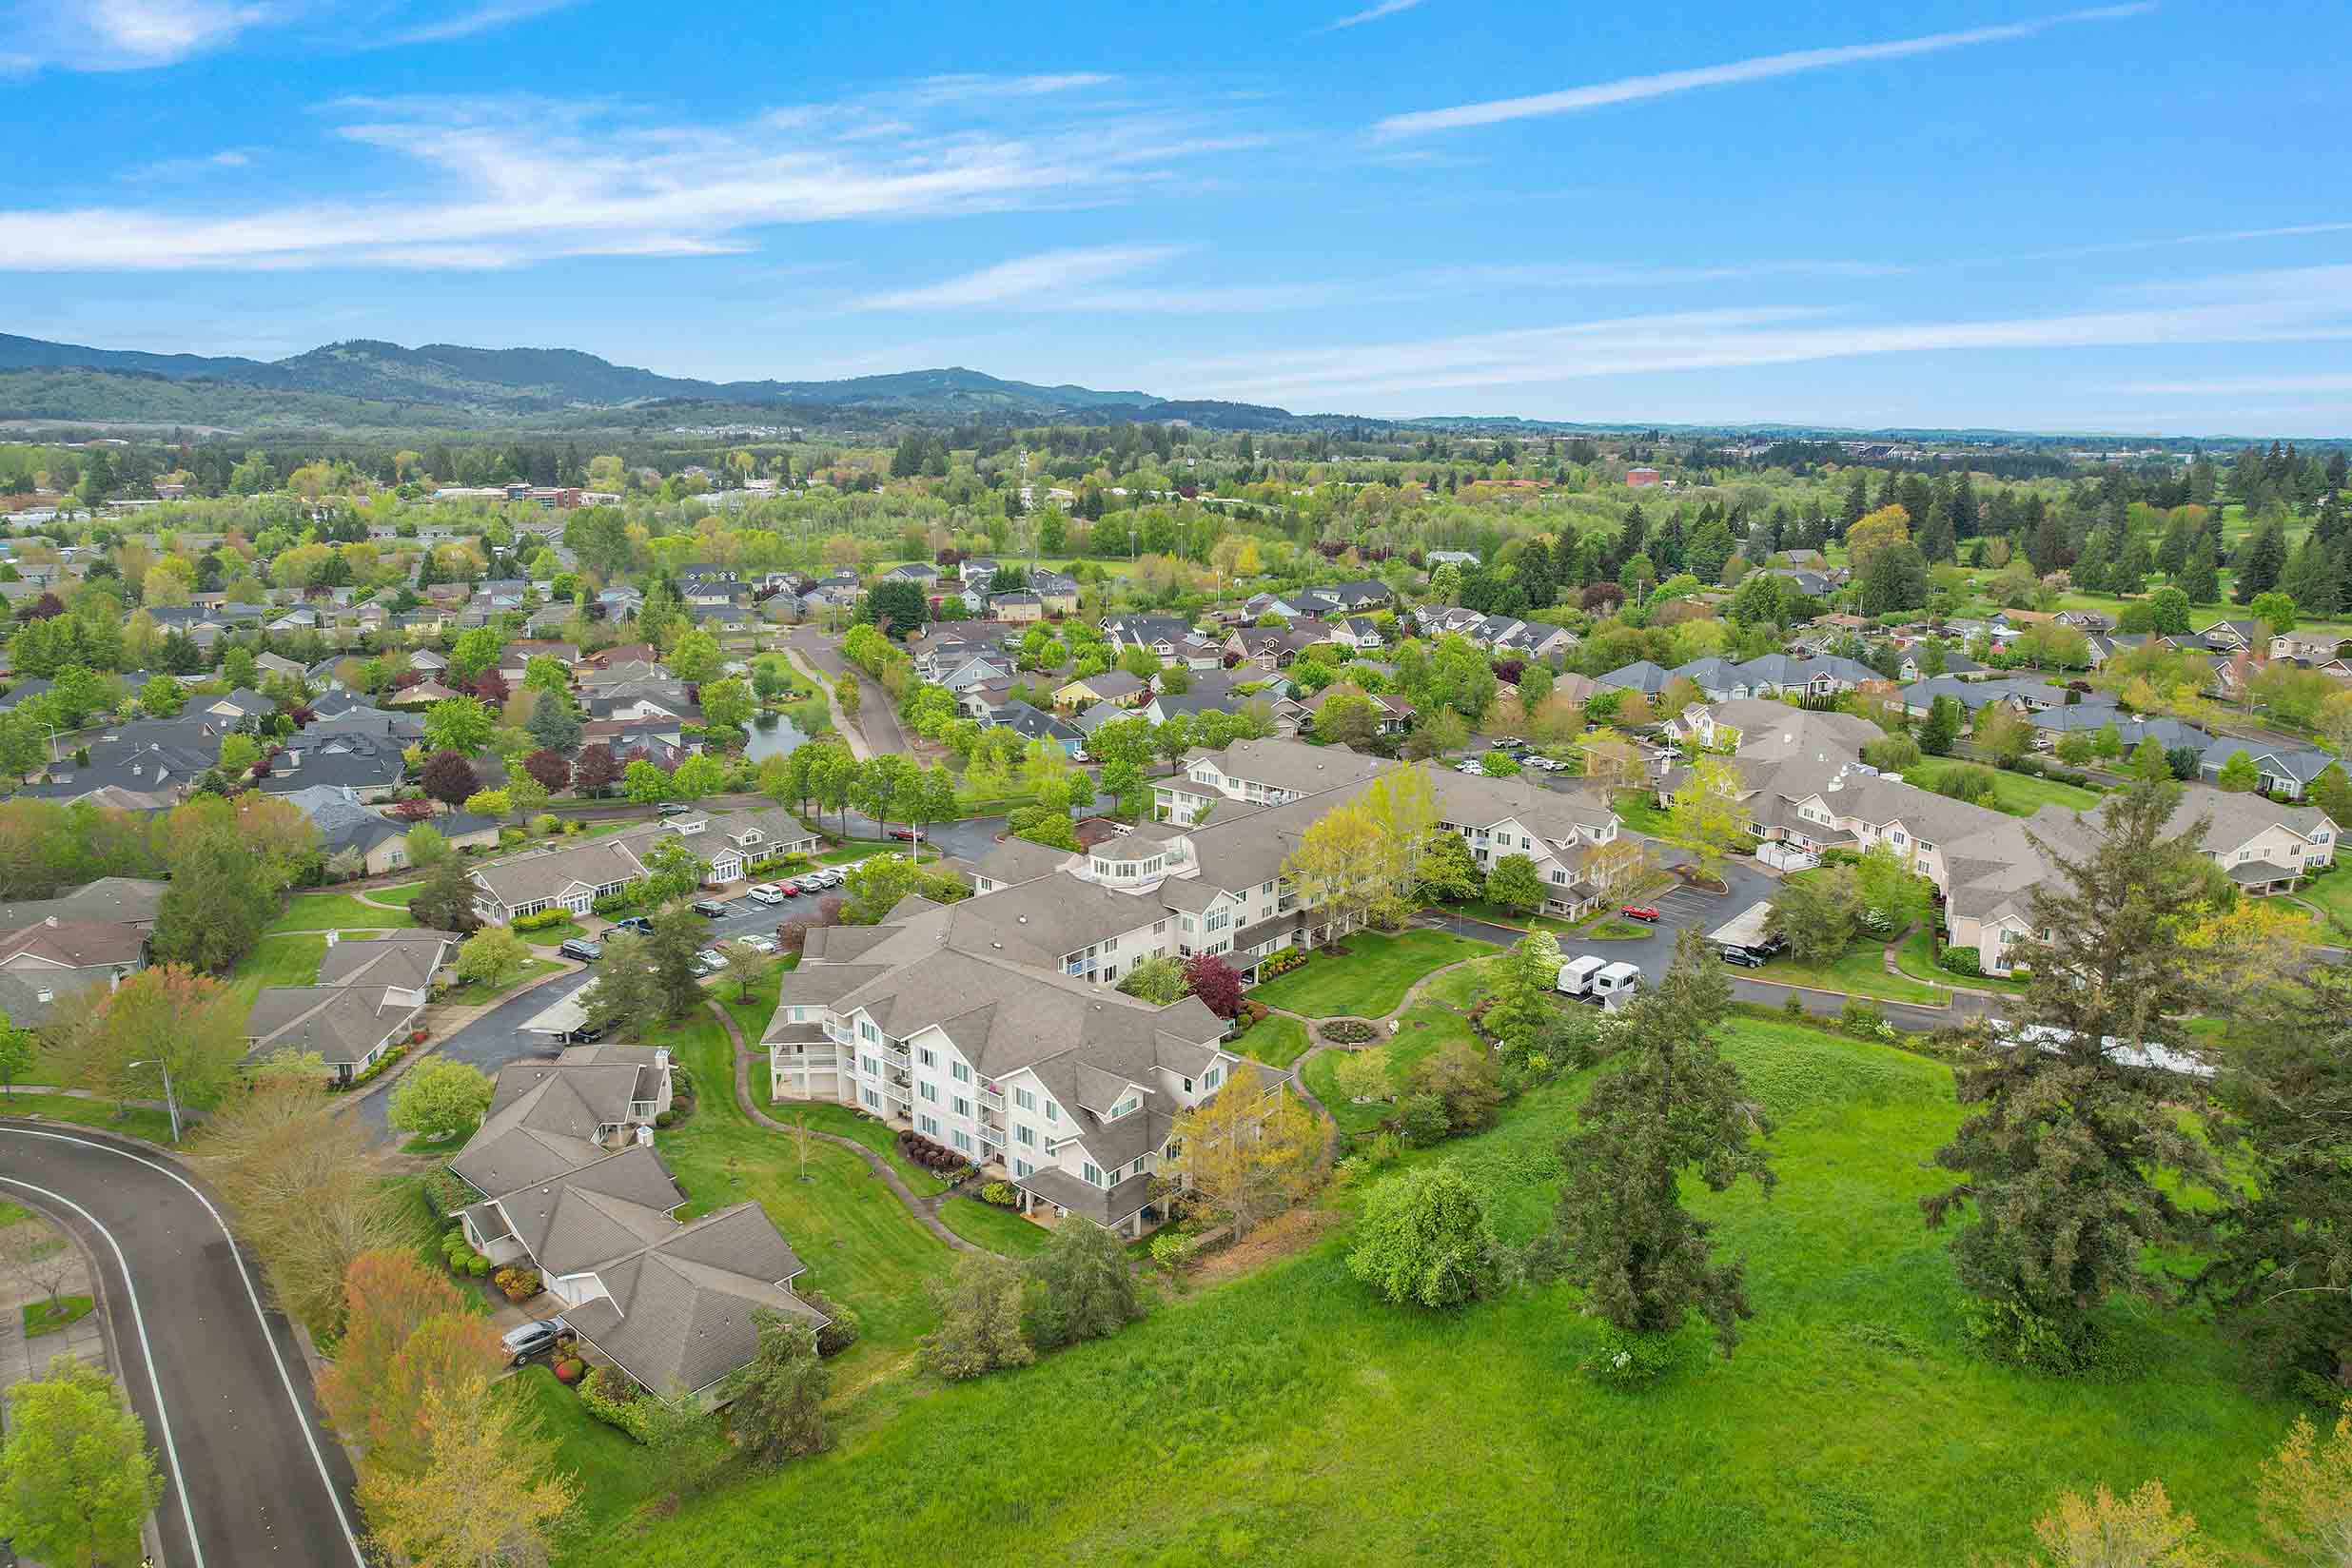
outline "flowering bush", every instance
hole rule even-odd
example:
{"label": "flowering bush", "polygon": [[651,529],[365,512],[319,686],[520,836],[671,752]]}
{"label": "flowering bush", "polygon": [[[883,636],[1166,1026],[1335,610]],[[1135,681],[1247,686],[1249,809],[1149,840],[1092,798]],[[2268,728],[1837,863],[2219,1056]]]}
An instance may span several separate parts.
{"label": "flowering bush", "polygon": [[1358,1044],[1369,1042],[1377,1038],[1378,1032],[1372,1024],[1356,1020],[1343,1020],[1320,1025],[1320,1032],[1326,1041],[1339,1044]]}
{"label": "flowering bush", "polygon": [[1272,978],[1290,971],[1303,965],[1307,960],[1307,953],[1303,949],[1293,947],[1280,950],[1260,961],[1259,975],[1261,980]]}
{"label": "flowering bush", "polygon": [[586,1370],[584,1363],[577,1359],[559,1361],[554,1367],[554,1375],[560,1383],[570,1386],[580,1382]]}
{"label": "flowering bush", "polygon": [[531,931],[548,929],[561,924],[570,918],[568,911],[559,908],[555,908],[528,915],[517,917],[509,922],[510,929],[519,931]]}
{"label": "flowering bush", "polygon": [[537,1269],[523,1266],[507,1266],[496,1270],[492,1277],[494,1283],[510,1302],[519,1303],[539,1293],[542,1287],[541,1277]]}
{"label": "flowering bush", "polygon": [[1608,1386],[1629,1390],[1644,1387],[1675,1368],[1682,1361],[1684,1347],[1677,1335],[1633,1333],[1610,1324],[1604,1326],[1597,1353],[1582,1366],[1595,1381]]}

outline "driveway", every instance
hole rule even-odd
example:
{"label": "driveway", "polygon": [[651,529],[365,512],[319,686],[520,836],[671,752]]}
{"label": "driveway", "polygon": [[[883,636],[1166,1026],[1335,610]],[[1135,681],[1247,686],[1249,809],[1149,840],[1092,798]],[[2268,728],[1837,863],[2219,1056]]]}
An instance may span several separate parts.
{"label": "driveway", "polygon": [[[594,976],[593,966],[582,975],[554,980],[497,1005],[440,1043],[433,1054],[467,1063],[493,1076],[504,1066],[520,1060],[553,1056],[560,1046],[551,1035],[524,1033],[519,1026],[587,984]],[[379,1141],[398,1141],[386,1120],[392,1089],[361,1098],[356,1108],[362,1122]]]}
{"label": "driveway", "polygon": [[305,1362],[284,1317],[264,1308],[255,1278],[212,1203],[165,1160],[89,1134],[0,1119],[0,1194],[30,1205],[72,1230],[95,1262],[119,1374],[145,1426],[167,1486],[156,1515],[166,1562],[176,1565],[362,1565],[348,1464],[341,1447],[323,1430]]}
{"label": "driveway", "polygon": [[854,720],[872,751],[907,753],[912,749],[895,715],[895,704],[877,681],[849,663],[842,655],[840,639],[811,624],[792,627],[785,636],[788,645],[829,677],[836,677],[846,671],[854,673],[860,695],[860,709]]}

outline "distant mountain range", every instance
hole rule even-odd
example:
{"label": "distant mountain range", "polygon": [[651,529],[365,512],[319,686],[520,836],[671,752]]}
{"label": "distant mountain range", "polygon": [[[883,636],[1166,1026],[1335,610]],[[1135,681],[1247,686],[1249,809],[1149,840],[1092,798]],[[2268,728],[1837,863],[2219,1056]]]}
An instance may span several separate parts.
{"label": "distant mountain range", "polygon": [[[829,381],[714,382],[670,377],[567,349],[488,349],[439,343],[413,348],[369,339],[336,343],[278,361],[102,349],[0,334],[0,418],[251,423],[258,391],[409,408],[501,419],[621,410],[684,402],[815,412],[1037,421],[1068,417],[1179,420],[1223,427],[1267,427],[1298,422],[1286,410],[1249,404],[1173,401],[1139,391],[1101,391],[1075,385],[1042,386],[955,367]],[[212,402],[222,417],[204,418]]]}

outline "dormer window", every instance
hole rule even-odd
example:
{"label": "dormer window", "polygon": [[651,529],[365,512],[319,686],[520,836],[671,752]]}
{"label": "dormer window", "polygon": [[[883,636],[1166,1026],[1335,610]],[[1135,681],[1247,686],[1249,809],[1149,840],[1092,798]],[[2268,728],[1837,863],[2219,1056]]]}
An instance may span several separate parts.
{"label": "dormer window", "polygon": [[1130,1095],[1122,1098],[1111,1107],[1107,1120],[1115,1121],[1124,1117],[1138,1108],[1140,1102],[1136,1097]]}

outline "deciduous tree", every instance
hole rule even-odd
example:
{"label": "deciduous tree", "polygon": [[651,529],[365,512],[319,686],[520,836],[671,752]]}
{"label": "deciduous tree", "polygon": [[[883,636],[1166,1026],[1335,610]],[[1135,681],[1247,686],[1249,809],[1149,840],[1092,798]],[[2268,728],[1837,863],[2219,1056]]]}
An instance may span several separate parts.
{"label": "deciduous tree", "polygon": [[989,1252],[968,1252],[958,1256],[951,1280],[931,1285],[939,1325],[921,1341],[918,1363],[948,1382],[964,1381],[1000,1367],[1029,1365],[1036,1356],[1022,1331],[1023,1279],[1011,1264]]}
{"label": "deciduous tree", "polygon": [[494,1388],[485,1378],[434,1387],[424,1402],[420,1424],[425,1462],[412,1475],[372,1466],[363,1473],[360,1499],[379,1542],[416,1568],[468,1568],[544,1562],[549,1541],[578,1497],[576,1479],[556,1473],[557,1451],[525,1402]]}
{"label": "deciduous tree", "polygon": [[1028,1321],[1029,1340],[1040,1349],[1050,1349],[1079,1341],[1108,1336],[1144,1316],[1145,1307],[1122,1243],[1111,1231],[1081,1217],[1070,1214],[1054,1226],[1046,1248],[1029,1262],[1031,1302]]}
{"label": "deciduous tree", "polygon": [[1299,1202],[1311,1187],[1323,1139],[1321,1128],[1303,1107],[1249,1061],[1236,1063],[1226,1082],[1207,1100],[1178,1114],[1173,1134],[1180,1147],[1169,1171],[1178,1186],[1188,1187],[1205,1206],[1226,1217],[1244,1233]]}
{"label": "deciduous tree", "polygon": [[756,1463],[773,1466],[786,1460],[823,1452],[833,1441],[823,1406],[830,1389],[830,1374],[818,1354],[815,1335],[808,1323],[764,1308],[754,1308],[753,1319],[758,1338],[754,1359],[732,1377],[730,1422],[740,1450]]}
{"label": "deciduous tree", "polygon": [[[406,1071],[392,1091],[386,1118],[392,1127],[421,1138],[439,1139],[472,1132],[487,1110],[493,1098],[493,1082],[480,1068],[455,1058],[436,1055],[420,1062]],[[502,930],[483,932],[467,945],[469,950],[495,935],[513,936]]]}
{"label": "deciduous tree", "polygon": [[62,1355],[45,1378],[18,1382],[8,1390],[8,1437],[0,1451],[0,1530],[17,1549],[52,1563],[128,1563],[138,1548],[141,1522],[164,1497],[164,1480],[150,1456],[142,1423],[107,1373]]}
{"label": "deciduous tree", "polygon": [[1499,1274],[1499,1250],[1478,1192],[1452,1164],[1421,1166],[1383,1180],[1371,1189],[1346,1263],[1350,1272],[1393,1303],[1445,1309],[1468,1304],[1492,1289]]}

